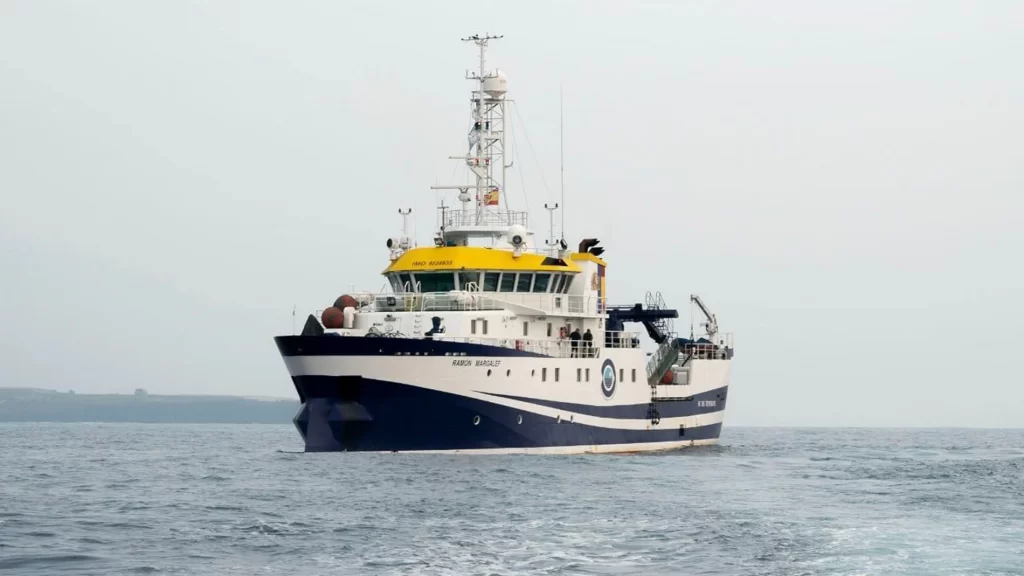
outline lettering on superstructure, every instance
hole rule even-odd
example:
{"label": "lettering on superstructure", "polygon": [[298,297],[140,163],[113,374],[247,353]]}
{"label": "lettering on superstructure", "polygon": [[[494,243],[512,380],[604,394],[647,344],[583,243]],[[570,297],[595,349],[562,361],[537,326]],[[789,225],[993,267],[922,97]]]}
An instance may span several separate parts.
{"label": "lettering on superstructure", "polygon": [[474,366],[479,367],[499,367],[501,363],[501,360],[476,360],[474,365],[474,360],[464,359],[457,359],[452,361],[452,366],[455,367],[461,366],[466,367]]}
{"label": "lettering on superstructure", "polygon": [[437,260],[433,261],[415,261],[411,262],[411,267],[428,267],[453,266],[453,260]]}

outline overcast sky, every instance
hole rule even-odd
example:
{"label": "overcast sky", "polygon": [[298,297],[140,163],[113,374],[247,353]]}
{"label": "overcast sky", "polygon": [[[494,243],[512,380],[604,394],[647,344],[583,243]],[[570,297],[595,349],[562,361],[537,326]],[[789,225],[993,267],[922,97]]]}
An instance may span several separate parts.
{"label": "overcast sky", "polygon": [[491,48],[490,62],[506,70],[518,111],[516,168],[510,173],[509,196],[514,208],[530,208],[540,236],[548,229],[543,203],[559,200],[559,85],[564,93],[567,238],[597,236],[608,250],[610,299],[627,302],[659,289],[682,313],[676,328],[688,333],[690,292],[700,293],[737,340],[727,425],[1024,426],[1024,378],[1015,362],[1024,346],[1024,65],[1024,2],[947,2],[495,2],[51,2],[4,0],[0,13],[0,383],[95,392],[224,393],[295,397],[271,337],[292,331],[292,305],[302,314],[326,306],[352,285],[378,291],[387,258],[384,240],[400,231],[399,207],[413,207],[419,240],[427,243],[436,216],[432,184],[451,181],[454,166],[446,157],[466,152],[468,69],[475,66],[475,51],[458,38],[487,31],[506,35]]}

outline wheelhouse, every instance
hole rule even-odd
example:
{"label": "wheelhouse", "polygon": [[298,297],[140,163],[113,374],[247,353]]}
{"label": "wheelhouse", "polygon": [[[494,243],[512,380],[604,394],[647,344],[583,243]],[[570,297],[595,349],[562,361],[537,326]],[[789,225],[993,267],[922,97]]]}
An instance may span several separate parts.
{"label": "wheelhouse", "polygon": [[569,292],[577,272],[491,270],[451,271],[424,270],[415,272],[386,272],[385,276],[395,293],[430,293],[454,291],[463,291],[501,293],[540,293],[565,294]]}

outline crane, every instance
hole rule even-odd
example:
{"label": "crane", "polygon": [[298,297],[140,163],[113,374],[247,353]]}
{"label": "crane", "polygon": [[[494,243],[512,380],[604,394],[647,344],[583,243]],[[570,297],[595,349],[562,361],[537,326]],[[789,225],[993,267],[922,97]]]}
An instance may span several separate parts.
{"label": "crane", "polygon": [[714,344],[717,343],[718,331],[718,326],[716,316],[710,312],[698,295],[691,295],[691,302],[695,303],[707,319],[706,322],[701,323],[701,326],[706,328],[709,340]]}

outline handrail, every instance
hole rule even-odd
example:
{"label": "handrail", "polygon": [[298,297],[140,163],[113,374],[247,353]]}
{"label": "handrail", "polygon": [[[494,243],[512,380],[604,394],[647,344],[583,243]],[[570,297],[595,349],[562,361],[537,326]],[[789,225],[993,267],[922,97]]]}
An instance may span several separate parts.
{"label": "handrail", "polygon": [[598,314],[598,304],[604,299],[600,297],[542,293],[510,292],[489,292],[454,290],[445,292],[376,294],[368,297],[361,303],[360,310],[374,312],[407,312],[504,310],[519,306],[530,307],[557,315],[569,315]]}
{"label": "handrail", "polygon": [[634,349],[640,347],[640,340],[638,332],[626,331],[605,331],[605,338],[604,347],[609,348],[617,348]]}
{"label": "handrail", "polygon": [[545,340],[502,338],[461,337],[440,335],[434,335],[432,339],[438,341],[477,344],[507,348],[559,358],[579,357],[594,358],[601,358],[600,347],[587,348],[579,347],[574,351],[571,341],[567,339],[553,340]]}
{"label": "handrail", "polygon": [[646,368],[646,374],[650,385],[656,385],[661,376],[673,363],[677,361],[680,349],[680,344],[677,337],[674,333],[670,333],[666,339],[662,342],[648,361]]}
{"label": "handrail", "polygon": [[445,229],[467,227],[506,226],[519,225],[528,226],[528,212],[524,211],[502,210],[491,210],[478,213],[474,210],[446,210],[440,225]]}

